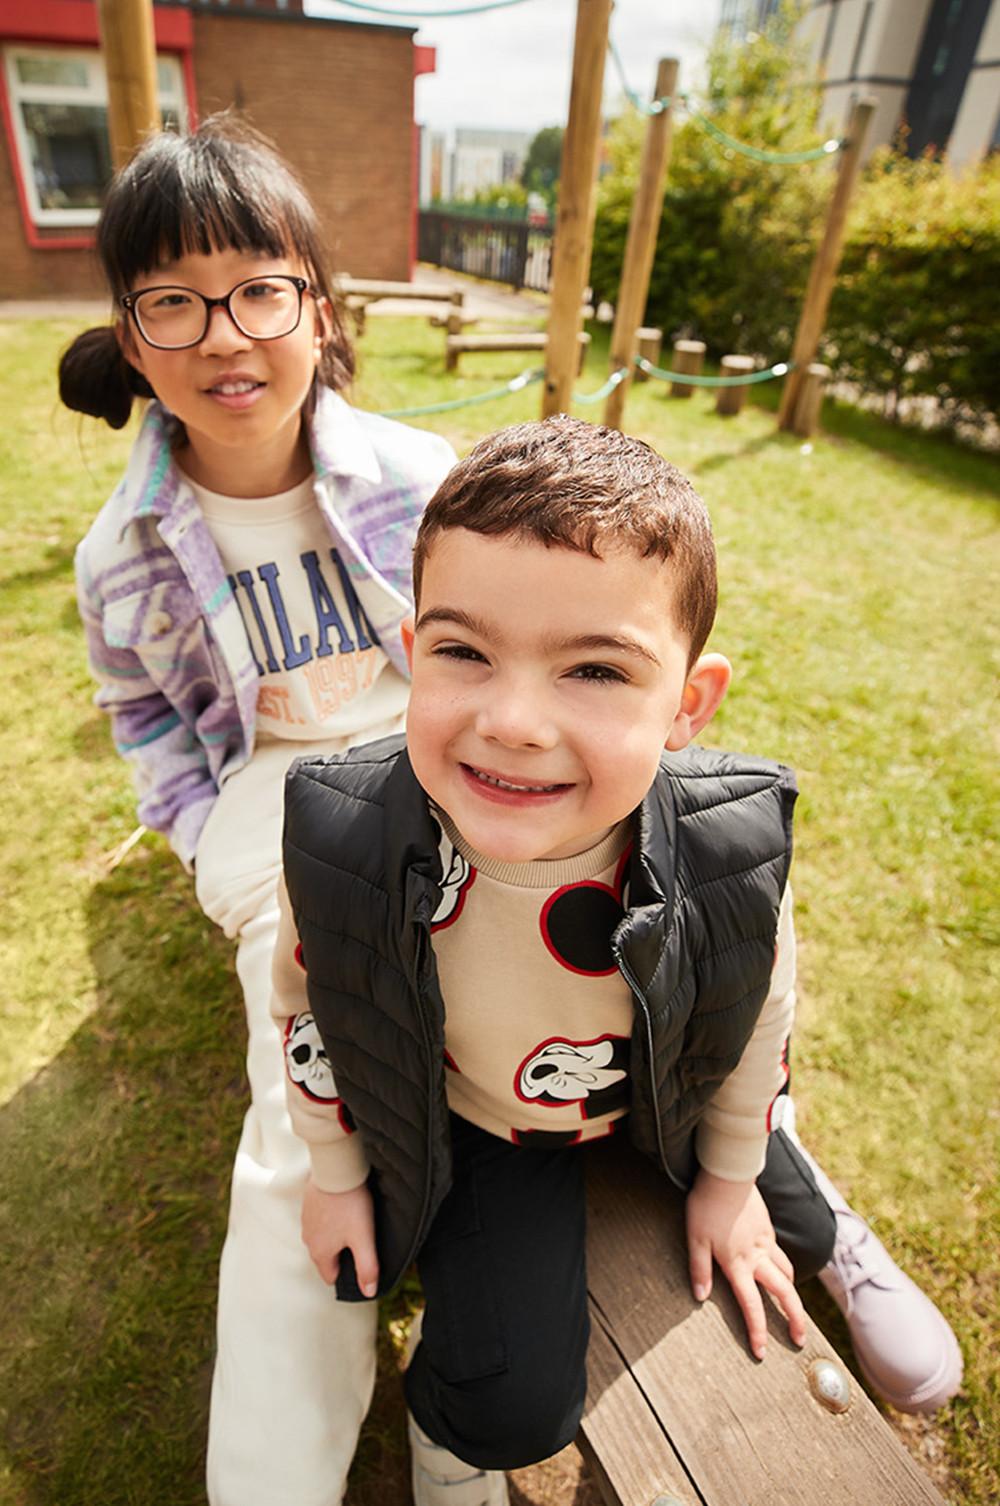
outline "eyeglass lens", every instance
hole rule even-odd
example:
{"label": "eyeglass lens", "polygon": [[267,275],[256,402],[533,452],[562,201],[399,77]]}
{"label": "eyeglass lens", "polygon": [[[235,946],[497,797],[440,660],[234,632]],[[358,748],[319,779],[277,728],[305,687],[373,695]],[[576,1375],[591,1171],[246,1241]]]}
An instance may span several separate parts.
{"label": "eyeglass lens", "polygon": [[[207,331],[211,311],[202,297],[192,290],[184,287],[162,286],[137,294],[133,307],[141,331],[151,343],[166,348],[182,346],[199,342]],[[300,312],[302,293],[291,278],[277,276],[250,280],[240,284],[229,293],[229,311],[242,332],[252,338],[273,339],[289,333],[295,328]]]}

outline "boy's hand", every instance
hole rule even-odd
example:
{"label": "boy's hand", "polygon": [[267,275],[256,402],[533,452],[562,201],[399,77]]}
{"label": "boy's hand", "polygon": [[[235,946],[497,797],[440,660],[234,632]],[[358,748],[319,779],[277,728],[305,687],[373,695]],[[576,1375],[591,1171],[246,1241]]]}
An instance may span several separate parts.
{"label": "boy's hand", "polygon": [[805,1341],[805,1313],[793,1283],[793,1267],[778,1245],[765,1205],[755,1183],[729,1182],[701,1169],[686,1202],[686,1219],[690,1275],[695,1299],[703,1302],[711,1292],[713,1256],[725,1274],[742,1310],[752,1352],[757,1359],[763,1358],[767,1341],[766,1317],[758,1285],[770,1292],[778,1301],[787,1319],[790,1337],[800,1347]]}
{"label": "boy's hand", "polygon": [[319,1190],[310,1177],[305,1188],[301,1224],[302,1238],[322,1280],[331,1285],[336,1281],[339,1271],[341,1250],[349,1248],[353,1255],[359,1288],[366,1297],[374,1297],[377,1291],[378,1267],[374,1235],[374,1221],[371,1196],[365,1184],[346,1192],[334,1193]]}

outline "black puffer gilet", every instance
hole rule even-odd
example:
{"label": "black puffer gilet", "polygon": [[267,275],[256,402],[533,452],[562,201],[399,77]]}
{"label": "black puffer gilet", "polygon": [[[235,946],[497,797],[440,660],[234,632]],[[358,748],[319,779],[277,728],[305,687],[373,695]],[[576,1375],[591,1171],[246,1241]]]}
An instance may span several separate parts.
{"label": "black puffer gilet", "polygon": [[[395,1284],[413,1259],[450,1184],[450,1149],[444,1066],[444,1010],[431,943],[430,923],[440,898],[439,831],[411,769],[402,738],[390,738],[331,758],[298,760],[286,780],[284,857],[286,881],[307,971],[309,999],[344,1101],[362,1135],[372,1168],[381,1293]],[[663,757],[655,785],[639,809],[624,919],[615,934],[615,955],[636,1002],[631,1054],[630,1137],[683,1188],[695,1171],[693,1131],[708,1099],[741,1058],[767,994],[773,965],[779,907],[788,874],[795,786],[790,770],[769,761],[693,748]],[[343,1261],[337,1291],[348,1300],[360,1297],[349,1261]]]}

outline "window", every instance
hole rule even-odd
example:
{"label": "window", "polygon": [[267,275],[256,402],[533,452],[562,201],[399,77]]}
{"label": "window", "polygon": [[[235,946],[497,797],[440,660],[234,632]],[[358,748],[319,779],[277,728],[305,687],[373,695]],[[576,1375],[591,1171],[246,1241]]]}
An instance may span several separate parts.
{"label": "window", "polygon": [[[112,170],[107,124],[107,86],[102,57],[97,50],[5,48],[6,77],[11,103],[16,147],[32,219],[40,227],[88,226],[96,223],[101,196]],[[182,70],[176,57],[157,58],[158,96],[164,124],[180,129],[187,127]]]}

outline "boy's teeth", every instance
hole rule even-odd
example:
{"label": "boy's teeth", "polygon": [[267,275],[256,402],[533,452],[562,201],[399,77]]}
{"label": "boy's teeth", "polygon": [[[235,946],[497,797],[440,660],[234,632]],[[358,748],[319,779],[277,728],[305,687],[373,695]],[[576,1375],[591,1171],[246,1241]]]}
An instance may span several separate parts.
{"label": "boy's teeth", "polygon": [[559,785],[524,785],[512,783],[475,769],[476,777],[480,780],[501,789],[505,789],[515,792],[553,792]]}

